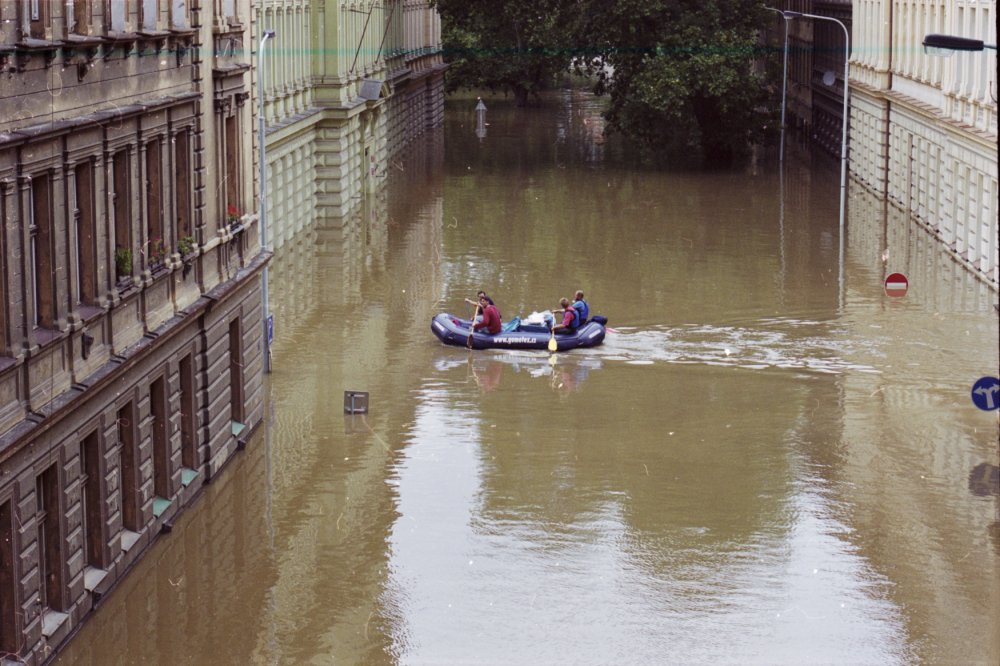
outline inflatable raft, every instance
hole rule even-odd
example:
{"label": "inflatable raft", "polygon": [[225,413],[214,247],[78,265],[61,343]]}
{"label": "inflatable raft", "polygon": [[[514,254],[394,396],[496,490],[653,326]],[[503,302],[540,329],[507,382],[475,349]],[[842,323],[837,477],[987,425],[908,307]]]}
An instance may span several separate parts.
{"label": "inflatable raft", "polygon": [[[445,344],[466,347],[473,349],[547,349],[551,335],[549,327],[544,324],[531,324],[523,322],[516,318],[495,335],[482,331],[470,332],[470,320],[446,313],[440,313],[431,320],[431,331]],[[601,316],[595,316],[573,332],[556,332],[557,352],[600,345],[605,339],[607,318]]]}

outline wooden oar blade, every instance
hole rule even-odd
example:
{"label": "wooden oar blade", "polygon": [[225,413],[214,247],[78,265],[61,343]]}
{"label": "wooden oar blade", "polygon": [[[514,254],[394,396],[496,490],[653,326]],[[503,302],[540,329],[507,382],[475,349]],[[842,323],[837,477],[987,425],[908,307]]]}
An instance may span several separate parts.
{"label": "wooden oar blade", "polygon": [[548,345],[548,350],[551,352],[557,352],[558,346],[554,333],[550,338]]}

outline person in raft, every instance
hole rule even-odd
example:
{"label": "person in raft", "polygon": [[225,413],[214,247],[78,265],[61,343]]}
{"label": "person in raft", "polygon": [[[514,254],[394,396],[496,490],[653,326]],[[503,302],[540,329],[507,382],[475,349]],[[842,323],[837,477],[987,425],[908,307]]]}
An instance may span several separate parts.
{"label": "person in raft", "polygon": [[[495,304],[491,298],[483,291],[481,290],[477,292],[477,301],[473,301],[469,299],[464,299],[467,303],[471,305],[478,306],[478,299],[485,297],[489,304],[495,306]],[[474,320],[477,322],[482,321],[482,314],[476,314]],[[500,316],[499,310],[497,312],[498,316]],[[481,311],[477,309],[477,312]]]}
{"label": "person in raft", "polygon": [[491,334],[496,334],[500,332],[502,327],[501,317],[498,310],[491,300],[487,295],[483,294],[479,297],[479,306],[482,311],[482,320],[474,323],[474,330],[477,331],[484,329]]}
{"label": "person in raft", "polygon": [[573,332],[579,327],[579,314],[567,298],[563,298],[559,300],[563,315],[562,322],[552,327],[553,332],[565,331],[568,332]]}
{"label": "person in raft", "polygon": [[584,294],[582,290],[576,291],[572,305],[577,311],[579,318],[578,326],[584,325],[587,321],[589,317],[589,305],[584,299]]}

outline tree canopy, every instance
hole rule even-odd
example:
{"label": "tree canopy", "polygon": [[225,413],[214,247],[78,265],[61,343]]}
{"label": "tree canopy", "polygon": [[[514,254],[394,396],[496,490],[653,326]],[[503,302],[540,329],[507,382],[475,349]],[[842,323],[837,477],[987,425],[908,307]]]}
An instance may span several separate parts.
{"label": "tree canopy", "polygon": [[483,88],[513,93],[520,104],[552,84],[556,76],[573,68],[593,78],[595,93],[608,95],[608,130],[619,132],[656,155],[698,149],[709,162],[727,162],[748,150],[750,144],[761,139],[772,113],[766,110],[769,95],[760,64],[760,31],[766,17],[759,2],[747,0],[539,0],[505,0],[437,0],[444,27],[444,45],[452,65],[448,88]]}
{"label": "tree canopy", "polygon": [[520,106],[526,104],[530,97],[549,87],[558,73],[567,71],[569,60],[566,54],[566,46],[573,36],[562,24],[571,1],[561,0],[437,0],[436,5],[442,17],[443,44],[451,67],[447,78],[449,90],[460,88],[481,88],[513,94]]}

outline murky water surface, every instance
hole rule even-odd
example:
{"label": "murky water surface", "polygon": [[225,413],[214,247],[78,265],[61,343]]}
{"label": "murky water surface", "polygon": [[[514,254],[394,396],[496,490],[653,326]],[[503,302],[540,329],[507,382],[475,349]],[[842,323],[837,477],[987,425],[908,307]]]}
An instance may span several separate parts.
{"label": "murky water surface", "polygon": [[[793,154],[783,177],[774,163],[718,173],[645,169],[602,133],[598,104],[585,94],[564,92],[527,111],[493,99],[478,132],[473,99],[451,99],[446,126],[387,166],[384,189],[344,231],[327,220],[281,247],[270,271],[277,326],[268,423],[59,657],[58,664],[997,664],[1000,656],[1000,538],[997,489],[985,479],[998,461],[998,414],[977,410],[969,398],[972,383],[999,368],[996,296],[955,265],[894,211],[852,188],[845,266],[839,267],[837,165]],[[507,318],[552,306],[579,287],[614,330],[599,349],[561,354],[468,351],[440,346],[428,326],[439,310],[469,315],[466,299],[482,286]],[[881,283],[894,270],[908,274],[911,291],[901,300],[885,297]],[[344,415],[344,390],[370,391],[370,414]]]}

